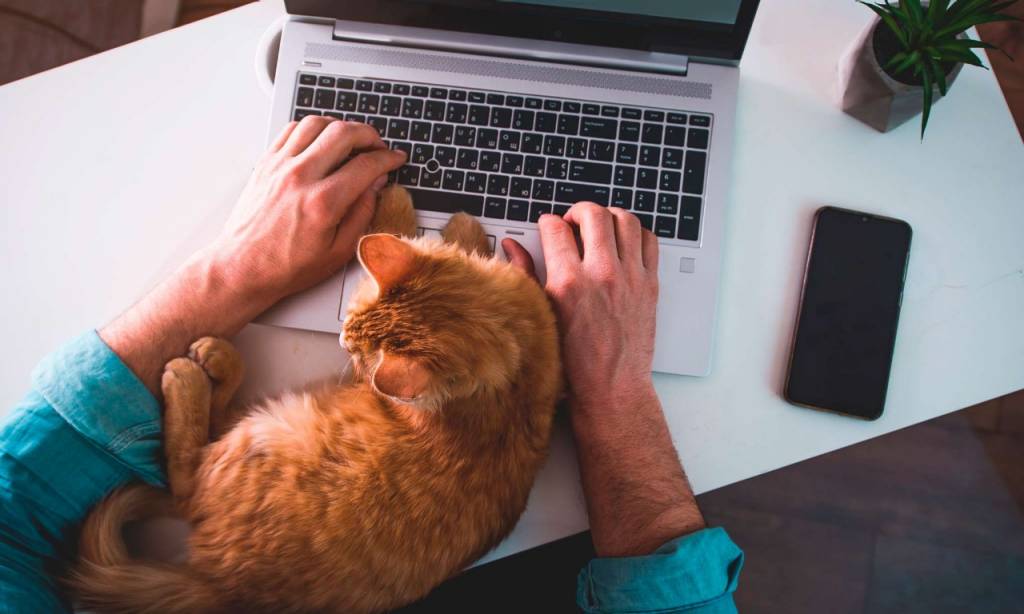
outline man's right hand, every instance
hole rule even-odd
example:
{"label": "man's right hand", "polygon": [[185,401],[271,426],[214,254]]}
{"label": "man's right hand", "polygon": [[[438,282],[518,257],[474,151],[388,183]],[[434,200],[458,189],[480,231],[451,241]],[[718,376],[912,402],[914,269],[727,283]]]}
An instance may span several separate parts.
{"label": "man's right hand", "polygon": [[[637,218],[623,209],[582,202],[573,206],[564,216],[544,215],[538,222],[547,273],[546,288],[556,307],[563,341],[563,360],[572,395],[574,412],[586,413],[596,406],[629,407],[638,397],[648,395],[651,390],[651,371],[654,347],[656,306],[658,294],[658,242],[652,232],[642,228]],[[503,244],[514,263],[530,256],[518,245],[510,241]],[[582,250],[577,241],[574,228],[578,228]]]}

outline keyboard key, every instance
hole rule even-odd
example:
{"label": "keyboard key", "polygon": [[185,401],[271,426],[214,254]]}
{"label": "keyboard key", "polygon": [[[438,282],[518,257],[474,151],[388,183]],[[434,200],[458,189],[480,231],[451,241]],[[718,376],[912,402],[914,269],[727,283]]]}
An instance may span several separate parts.
{"label": "keyboard key", "polygon": [[446,105],[443,101],[433,100],[429,100],[425,102],[425,108],[423,116],[424,119],[432,121],[443,121],[445,114]]}
{"label": "keyboard key", "polygon": [[469,102],[474,103],[484,103],[486,99],[485,93],[479,92],[470,92],[468,95]]}
{"label": "keyboard key", "polygon": [[561,101],[548,99],[544,101],[544,109],[547,111],[561,111]]}
{"label": "keyboard key", "polygon": [[393,94],[404,96],[410,94],[410,86],[407,84],[395,84],[392,90]]}
{"label": "keyboard key", "polygon": [[499,150],[516,152],[520,150],[521,133],[507,130],[501,130],[498,144]]}
{"label": "keyboard key", "polygon": [[504,219],[506,210],[506,199],[493,197],[488,197],[485,199],[484,210],[484,216],[489,218]]}
{"label": "keyboard key", "polygon": [[619,140],[624,141],[635,142],[639,141],[641,124],[634,122],[623,121],[620,123],[619,134]]}
{"label": "keyboard key", "polygon": [[434,211],[446,213],[456,213],[462,211],[472,215],[479,216],[483,214],[484,197],[471,194],[433,191],[416,189],[409,189],[415,209]]}
{"label": "keyboard key", "polygon": [[386,135],[388,119],[384,117],[375,116],[373,117],[368,117],[366,123],[370,125],[376,129],[382,138]]}
{"label": "keyboard key", "polygon": [[582,105],[582,113],[588,115],[600,115],[600,106],[595,104],[586,103]]}
{"label": "keyboard key", "polygon": [[609,202],[610,196],[610,189],[606,186],[601,186],[564,182],[558,182],[556,187],[555,200],[558,201],[572,204],[580,201],[591,201],[600,204],[605,205]]}
{"label": "keyboard key", "polygon": [[524,103],[524,98],[521,96],[514,96],[510,95],[506,96],[505,103],[507,106],[514,107],[522,107]]}
{"label": "keyboard key", "polygon": [[523,172],[524,159],[522,155],[518,154],[504,153],[502,157],[500,172],[509,175],[521,175]]}
{"label": "keyboard key", "polygon": [[568,212],[571,207],[569,205],[559,204],[554,204],[553,209],[553,214],[560,216],[564,216]]}
{"label": "keyboard key", "polygon": [[533,187],[532,198],[536,200],[552,200],[554,195],[555,183],[552,181],[540,179],[533,180]]}
{"label": "keyboard key", "polygon": [[665,168],[678,169],[682,169],[683,159],[683,150],[681,149],[670,148],[666,147],[663,150],[661,166]]}
{"label": "keyboard key", "polygon": [[668,126],[665,131],[664,144],[677,147],[683,147],[685,143],[686,133],[686,128],[675,126]]}
{"label": "keyboard key", "polygon": [[510,128],[512,121],[512,109],[502,107],[491,109],[490,124],[491,127],[506,128]]}
{"label": "keyboard key", "polygon": [[372,91],[372,82],[365,80],[357,80],[355,86],[356,84],[356,90],[363,91],[367,92]]}
{"label": "keyboard key", "polygon": [[479,170],[490,172],[498,172],[500,168],[501,156],[498,152],[490,151],[480,152],[479,165]]}
{"label": "keyboard key", "polygon": [[636,145],[625,143],[620,143],[617,148],[616,161],[620,163],[631,164],[635,164],[637,159],[638,149]]}
{"label": "keyboard key", "polygon": [[456,148],[445,146],[436,146],[434,154],[434,159],[438,161],[443,167],[455,167],[456,152]]}
{"label": "keyboard key", "polygon": [[508,201],[507,216],[506,214],[507,219],[515,221],[527,221],[529,214],[529,201],[514,199]]}
{"label": "keyboard key", "polygon": [[437,123],[433,125],[431,141],[436,144],[451,145],[453,141],[454,126],[449,124]]}
{"label": "keyboard key", "polygon": [[660,145],[662,141],[663,127],[661,124],[651,124],[645,123],[642,128],[641,141],[644,143]]}
{"label": "keyboard key", "polygon": [[661,151],[659,147],[651,146],[643,146],[640,148],[639,161],[639,165],[656,167],[660,165]]}
{"label": "keyboard key", "polygon": [[401,112],[401,98],[396,96],[382,96],[380,111],[382,115],[391,116],[399,116]]}
{"label": "keyboard key", "polygon": [[432,128],[430,123],[426,122],[414,121],[411,126],[411,139],[415,141],[427,142],[430,141]]}
{"label": "keyboard key", "polygon": [[687,240],[697,240],[699,231],[701,207],[701,200],[699,197],[687,196],[683,196],[679,218],[678,232],[677,238]]}
{"label": "keyboard key", "polygon": [[416,166],[406,165],[399,169],[397,177],[397,181],[400,185],[409,186],[417,186],[419,182],[419,176],[420,168]]}
{"label": "keyboard key", "polygon": [[[425,167],[421,170],[420,183],[420,187],[436,188],[440,189],[442,180],[442,171],[440,168],[435,172],[431,172]],[[419,204],[414,201],[414,204]]]}
{"label": "keyboard key", "polygon": [[346,113],[344,116],[345,121],[348,121],[360,123],[365,123],[367,119],[365,115],[359,114],[350,113]]}
{"label": "keyboard key", "polygon": [[476,144],[477,148],[488,149],[496,149],[499,134],[498,130],[487,128],[479,128],[477,131],[477,139]]}
{"label": "keyboard key", "polygon": [[492,105],[504,105],[504,96],[500,94],[491,93],[486,95],[486,100],[487,104]]}
{"label": "keyboard key", "polygon": [[520,149],[523,153],[538,154],[542,152],[543,142],[543,137],[539,134],[527,132],[523,135]]}
{"label": "keyboard key", "polygon": [[310,110],[306,109],[296,109],[293,116],[293,121],[298,121],[307,116],[312,115],[322,115],[319,111]]}
{"label": "keyboard key", "polygon": [[545,172],[546,159],[540,156],[529,155],[525,157],[524,170],[524,174],[529,176],[538,177],[543,177]]}
{"label": "keyboard key", "polygon": [[336,112],[326,111],[322,115],[332,117],[340,120],[344,120],[344,114]]}
{"label": "keyboard key", "polygon": [[448,90],[441,88],[435,87],[430,89],[430,98],[437,99],[446,99],[448,96]]}
{"label": "keyboard key", "polygon": [[689,119],[689,123],[691,126],[706,127],[710,127],[711,120],[710,116],[700,115],[691,115]]}
{"label": "keyboard key", "polygon": [[386,82],[376,82],[374,85],[374,91],[380,93],[390,93],[392,88],[391,84]]}
{"label": "keyboard key", "polygon": [[299,77],[299,83],[302,85],[317,85],[317,78],[315,75],[305,74],[301,74]]}
{"label": "keyboard key", "polygon": [[580,136],[605,139],[615,139],[617,134],[617,121],[605,118],[589,117],[582,117]]}
{"label": "keyboard key", "polygon": [[707,156],[705,152],[692,150],[687,150],[685,158],[683,176],[683,191],[692,194],[703,194],[706,159]]}
{"label": "keyboard key", "polygon": [[559,136],[549,135],[545,137],[544,144],[544,154],[550,156],[564,156],[566,138]]}
{"label": "keyboard key", "polygon": [[660,175],[659,190],[677,192],[680,190],[682,177],[681,173],[677,171],[667,170],[662,170]]}
{"label": "keyboard key", "polygon": [[563,101],[563,111],[567,113],[581,113],[581,104],[577,102]]}
{"label": "keyboard key", "polygon": [[447,169],[443,171],[443,178],[442,185],[444,189],[458,192],[462,192],[464,182],[465,174],[463,171],[451,169]]}
{"label": "keyboard key", "polygon": [[557,119],[557,115],[553,113],[541,112],[536,112],[534,130],[539,132],[552,133],[556,132]]}
{"label": "keyboard key", "polygon": [[469,106],[465,104],[454,102],[448,103],[445,117],[445,121],[452,123],[465,123],[467,119]]}
{"label": "keyboard key", "polygon": [[449,99],[456,101],[465,101],[467,98],[467,92],[463,90],[457,90],[453,89],[449,91]]}
{"label": "keyboard key", "polygon": [[687,115],[683,113],[669,112],[667,115],[667,122],[670,124],[687,124]]}
{"label": "keyboard key", "polygon": [[636,191],[634,199],[634,210],[640,211],[651,212],[655,211],[656,201],[656,195],[654,192],[642,191]]}
{"label": "keyboard key", "polygon": [[336,83],[336,87],[340,89],[348,89],[350,90],[354,88],[355,84],[354,80],[346,78],[337,78]]}
{"label": "keyboard key", "polygon": [[508,196],[509,192],[509,188],[510,178],[502,175],[493,174],[488,176],[487,191],[488,194],[502,196]]}
{"label": "keyboard key", "polygon": [[590,145],[588,159],[593,160],[610,162],[614,160],[615,147],[615,142],[607,141],[591,140]]}
{"label": "keyboard key", "polygon": [[410,161],[415,164],[424,164],[429,160],[433,159],[434,153],[434,148],[432,145],[420,144],[415,144],[413,147],[412,154]]}
{"label": "keyboard key", "polygon": [[466,176],[464,188],[464,192],[483,194],[486,190],[487,175],[483,173],[472,172],[468,172]]}
{"label": "keyboard key", "polygon": [[641,119],[642,113],[640,109],[630,108],[622,108],[621,113],[623,118],[634,119]]}
{"label": "keyboard key", "polygon": [[471,147],[475,146],[476,138],[476,128],[465,126],[457,126],[455,129],[453,141],[456,145],[467,147]]}
{"label": "keyboard key", "polygon": [[484,126],[488,125],[490,111],[489,107],[478,105],[472,105],[469,107],[468,120],[469,125]]}
{"label": "keyboard key", "polygon": [[620,186],[633,187],[635,178],[636,167],[628,166],[616,166],[614,176],[614,184]]}
{"label": "keyboard key", "polygon": [[542,100],[538,98],[527,97],[525,100],[525,107],[529,109],[542,109]]}
{"label": "keyboard key", "polygon": [[405,153],[407,160],[411,158],[412,147],[412,143],[406,142],[396,142],[392,144],[392,149],[401,151]]}
{"label": "keyboard key", "polygon": [[309,107],[313,106],[314,98],[314,88],[300,87],[297,94],[296,101],[296,106]]}
{"label": "keyboard key", "polygon": [[709,131],[705,129],[695,128],[690,128],[688,132],[687,142],[687,146],[691,148],[704,149],[708,149]]}
{"label": "keyboard key", "polygon": [[334,109],[335,103],[335,90],[317,89],[315,94],[314,107],[321,109]]}
{"label": "keyboard key", "polygon": [[660,111],[650,110],[645,110],[642,118],[646,121],[656,122],[660,122],[664,121],[664,112]]}
{"label": "keyboard key", "polygon": [[511,181],[510,190],[510,195],[513,197],[525,198],[527,199],[531,197],[532,189],[532,180],[524,177],[513,177]]}
{"label": "keyboard key", "polygon": [[611,181],[613,168],[612,164],[603,164],[599,163],[574,161],[570,164],[569,180],[606,184]]}
{"label": "keyboard key", "polygon": [[424,86],[417,86],[413,85],[411,89],[411,94],[412,96],[424,98],[428,96],[429,92],[428,88]]}
{"label": "keyboard key", "polygon": [[516,110],[513,117],[512,127],[521,130],[528,131],[533,129],[534,121],[534,112],[527,110]]}
{"label": "keyboard key", "polygon": [[459,148],[456,160],[456,166],[461,169],[473,170],[477,170],[478,166],[479,153],[476,149]]}
{"label": "keyboard key", "polygon": [[609,205],[627,209],[631,208],[632,201],[632,191],[627,189],[619,188],[615,188],[612,192],[612,197]]}
{"label": "keyboard key", "polygon": [[638,168],[637,179],[636,185],[641,188],[654,189],[658,187],[658,172],[656,169],[646,168]]}
{"label": "keyboard key", "polygon": [[674,215],[678,213],[679,198],[677,194],[664,193],[658,194],[657,207],[657,213],[661,214]]}
{"label": "keyboard key", "polygon": [[659,237],[670,238],[675,238],[675,218],[660,215],[656,217],[654,233]]}
{"label": "keyboard key", "polygon": [[424,105],[424,101],[422,100],[411,98],[404,98],[402,105],[402,116],[406,118],[417,119],[422,118]]}
{"label": "keyboard key", "polygon": [[648,230],[653,230],[653,216],[649,214],[639,213],[633,213],[638,218],[640,222],[642,227]]}
{"label": "keyboard key", "polygon": [[392,119],[388,121],[387,137],[393,139],[408,139],[410,123],[408,120],[396,119]]}
{"label": "keyboard key", "polygon": [[546,177],[550,179],[564,179],[567,177],[568,169],[568,160],[553,158],[549,158],[547,161]]}
{"label": "keyboard key", "polygon": [[575,138],[569,138],[567,142],[566,155],[573,158],[585,159],[587,155],[587,149],[588,143],[585,139]]}
{"label": "keyboard key", "polygon": [[557,130],[559,134],[566,135],[574,135],[578,134],[580,120],[579,116],[562,114],[559,117]]}
{"label": "keyboard key", "polygon": [[354,92],[341,91],[337,93],[336,110],[345,111],[351,112],[356,110],[358,95]]}
{"label": "keyboard key", "polygon": [[543,214],[548,214],[552,212],[552,203],[533,202],[530,209],[529,221],[536,223]]}
{"label": "keyboard key", "polygon": [[619,109],[616,107],[606,105],[601,107],[601,115],[604,117],[610,117],[615,118],[619,117]]}

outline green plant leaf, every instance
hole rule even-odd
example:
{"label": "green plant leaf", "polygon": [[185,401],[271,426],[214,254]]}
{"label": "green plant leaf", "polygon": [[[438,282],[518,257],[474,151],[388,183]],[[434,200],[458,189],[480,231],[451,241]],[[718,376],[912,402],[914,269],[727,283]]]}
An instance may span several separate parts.
{"label": "green plant leaf", "polygon": [[928,9],[928,21],[933,24],[938,23],[943,17],[948,7],[949,0],[931,0]]}
{"label": "green plant leaf", "polygon": [[956,50],[948,50],[944,51],[940,59],[946,61],[957,61],[987,69],[978,56],[969,50],[963,49]]}
{"label": "green plant leaf", "polygon": [[920,27],[924,21],[924,13],[920,0],[901,0],[900,4],[904,7],[911,19],[911,23],[915,26]]}
{"label": "green plant leaf", "polygon": [[[892,70],[892,74],[899,74],[911,66],[920,62],[921,56],[918,51],[914,51],[909,54],[897,65]],[[887,63],[887,68],[889,67]]]}
{"label": "green plant leaf", "polygon": [[922,141],[929,117],[933,100],[932,79],[931,74],[926,70],[922,71],[924,84],[923,95],[923,102],[922,119],[920,137]]}
{"label": "green plant leaf", "polygon": [[876,13],[885,25],[889,27],[903,47],[907,47],[908,43],[907,39],[899,25],[893,16],[880,6],[866,2],[862,0],[857,0],[866,6]]}
{"label": "green plant leaf", "polygon": [[933,58],[929,56],[928,61],[935,80],[938,86],[940,94],[944,96],[947,94],[947,85],[945,73],[939,63]]}

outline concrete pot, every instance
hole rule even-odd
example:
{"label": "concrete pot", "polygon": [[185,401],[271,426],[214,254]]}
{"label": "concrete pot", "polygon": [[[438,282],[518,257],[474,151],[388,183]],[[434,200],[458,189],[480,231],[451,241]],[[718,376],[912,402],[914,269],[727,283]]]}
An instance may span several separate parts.
{"label": "concrete pot", "polygon": [[[881,132],[892,130],[921,113],[923,108],[923,86],[904,83],[893,78],[883,70],[876,56],[874,46],[874,35],[878,27],[885,27],[877,16],[873,20],[852,43],[840,60],[838,68],[838,92],[839,104],[843,111]],[[962,67],[962,63],[957,63],[946,76],[948,88],[952,86]],[[937,85],[933,85],[933,106],[942,98]]]}

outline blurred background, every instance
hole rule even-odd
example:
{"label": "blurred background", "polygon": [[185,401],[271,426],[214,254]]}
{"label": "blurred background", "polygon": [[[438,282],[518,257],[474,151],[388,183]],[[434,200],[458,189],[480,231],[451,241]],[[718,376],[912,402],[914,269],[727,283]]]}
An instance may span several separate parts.
{"label": "blurred background", "polygon": [[[1024,613],[1024,395],[1023,391],[702,495],[698,498],[710,524],[724,525],[748,555],[736,599],[741,612],[800,613],[892,612],[932,614],[946,612]],[[0,0],[0,85],[246,4],[248,0]],[[572,611],[576,572],[592,555],[587,534],[581,534],[466,573],[445,585],[415,611]],[[1024,26],[1017,22],[979,27],[982,38],[1003,48],[1016,62],[1000,52],[988,55],[1019,130],[1024,136]],[[1007,11],[1024,18],[1023,0]]]}

